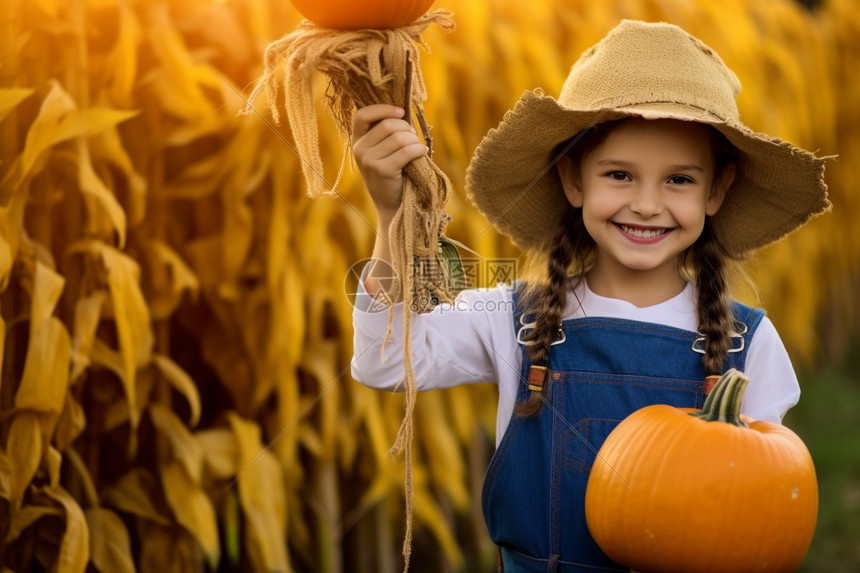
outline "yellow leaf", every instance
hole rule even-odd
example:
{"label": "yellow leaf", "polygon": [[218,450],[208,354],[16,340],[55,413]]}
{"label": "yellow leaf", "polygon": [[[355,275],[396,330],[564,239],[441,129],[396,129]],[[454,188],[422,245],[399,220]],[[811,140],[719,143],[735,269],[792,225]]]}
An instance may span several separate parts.
{"label": "yellow leaf", "polygon": [[108,90],[114,103],[125,104],[130,100],[132,90],[137,80],[138,62],[137,50],[142,38],[141,26],[133,10],[126,1],[116,3],[119,13],[117,41],[114,48],[108,56],[108,63],[106,67],[112,75],[109,81],[109,86]]}
{"label": "yellow leaf", "polygon": [[154,478],[147,470],[140,468],[135,468],[126,473],[115,485],[108,489],[104,496],[105,503],[117,509],[166,527],[171,524],[170,520],[155,507],[152,500],[157,498],[157,484]]}
{"label": "yellow leaf", "polygon": [[199,486],[195,484],[182,465],[176,462],[169,462],[161,467],[162,482],[166,498],[179,524],[195,537],[202,548],[211,567],[215,570],[220,557],[220,546],[217,527],[217,520],[212,502]]}
{"label": "yellow leaf", "polygon": [[49,482],[52,487],[59,485],[60,475],[60,469],[62,464],[63,458],[62,454],[55,448],[49,444],[45,453],[45,460],[49,478]]}
{"label": "yellow leaf", "polygon": [[34,90],[30,88],[4,88],[0,90],[0,122],[21,102],[34,92]]}
{"label": "yellow leaf", "polygon": [[162,241],[154,239],[145,244],[144,253],[149,271],[150,298],[150,309],[154,321],[167,320],[173,315],[183,298],[183,293],[188,292],[192,301],[197,301],[200,289],[200,282],[196,274],[175,250]]}
{"label": "yellow leaf", "polygon": [[43,153],[56,143],[56,138],[60,122],[75,110],[75,103],[69,94],[55,81],[49,81],[50,90],[43,101],[37,116],[27,133],[24,150],[21,156],[21,163],[18,184],[18,187],[29,174],[37,160]]}
{"label": "yellow leaf", "polygon": [[139,539],[140,553],[138,564],[140,573],[195,573],[205,568],[200,565],[200,551],[196,548],[197,544],[193,537],[179,526],[173,525],[166,527],[150,524],[144,524],[140,529]]}
{"label": "yellow leaf", "polygon": [[[100,166],[108,163],[117,168],[126,176],[127,193],[123,202],[129,227],[137,226],[144,220],[146,213],[147,190],[149,186],[147,179],[136,170],[132,160],[123,144],[119,131],[116,126],[112,126],[89,140],[89,144],[94,161]],[[113,184],[114,189],[122,186],[121,180]]]}
{"label": "yellow leaf", "polygon": [[42,489],[42,492],[61,504],[65,510],[66,518],[66,528],[60,546],[59,554],[55,568],[56,573],[84,573],[89,561],[89,540],[90,536],[88,526],[82,510],[76,501],[66,490],[59,486],[50,486]]}
{"label": "yellow leaf", "polygon": [[[5,290],[8,283],[8,279],[11,271],[14,260],[13,245],[7,240],[5,236],[0,236],[0,289]],[[2,220],[6,218],[6,209],[0,207],[4,212],[0,216],[0,226],[5,227],[7,222]]]}
{"label": "yellow leaf", "polygon": [[[132,427],[137,428],[138,416],[135,382],[138,368],[151,362],[151,355],[154,339],[148,308],[139,283],[140,269],[136,262],[127,255],[102,242],[91,240],[82,240],[68,248],[69,253],[89,253],[99,257],[107,273],[109,291],[119,343],[119,351],[122,361],[121,377],[128,401]],[[93,355],[94,361],[98,348],[98,344],[94,342]]]}
{"label": "yellow leaf", "polygon": [[71,392],[67,392],[65,399],[64,406],[57,421],[54,437],[54,444],[59,451],[65,451],[80,435],[86,426],[86,415],[81,405],[75,398]]}
{"label": "yellow leaf", "polygon": [[85,515],[90,531],[90,551],[92,561],[96,568],[103,573],[134,573],[136,569],[132,558],[130,537],[123,521],[113,511],[100,507],[94,507],[86,510]]}
{"label": "yellow leaf", "polygon": [[173,411],[159,404],[150,404],[149,410],[152,421],[156,428],[170,445],[172,458],[184,467],[194,484],[201,484],[203,461],[203,452],[198,442]]}
{"label": "yellow leaf", "polygon": [[54,145],[75,137],[93,135],[130,118],[139,113],[135,111],[123,111],[104,108],[97,108],[78,110],[74,101],[58,82],[50,81],[50,90],[43,101],[37,116],[27,133],[24,151],[21,156],[21,163],[18,181],[18,186],[29,176],[40,156]]}
{"label": "yellow leaf", "polygon": [[195,432],[194,437],[200,445],[204,458],[204,462],[214,478],[220,480],[232,479],[238,472],[237,468],[238,456],[238,446],[235,436],[229,429],[211,429]]}
{"label": "yellow leaf", "polygon": [[19,507],[24,494],[41,462],[43,443],[39,419],[36,413],[28,411],[19,411],[13,418],[8,431],[6,449],[13,473],[11,482],[13,495],[12,500],[13,506]]}
{"label": "yellow leaf", "polygon": [[195,298],[199,291],[200,286],[199,281],[196,275],[180,256],[170,247],[162,241],[157,240],[153,240],[148,244],[153,250],[159,261],[167,267],[171,276],[171,288],[174,294],[178,295],[187,289]]}
{"label": "yellow leaf", "polygon": [[172,359],[167,356],[159,354],[153,354],[153,362],[160,372],[171,386],[178,392],[184,396],[188,402],[190,410],[190,414],[189,427],[195,427],[199,421],[201,409],[200,398],[198,390],[192,378],[177,364]]}
{"label": "yellow leaf", "polygon": [[283,477],[280,466],[274,457],[261,443],[259,426],[243,419],[234,413],[230,413],[228,419],[239,446],[239,471],[237,484],[242,508],[247,520],[248,541],[254,543],[263,562],[262,565],[265,571],[286,571],[289,567],[286,549],[286,529],[287,509],[283,486]]}
{"label": "yellow leaf", "polygon": [[11,460],[9,458],[4,450],[0,448],[0,498],[11,501],[13,498],[14,485],[13,487],[14,478]]}
{"label": "yellow leaf", "polygon": [[75,304],[74,324],[71,347],[72,370],[70,376],[70,383],[73,384],[80,377],[90,364],[96,334],[106,293],[100,290],[78,299]]}
{"label": "yellow leaf", "polygon": [[63,277],[37,261],[35,268],[31,306],[30,334],[22,380],[15,397],[15,407],[59,414],[62,409],[68,385],[70,354],[70,342],[68,333],[60,320],[52,316],[53,311],[65,284]]}
{"label": "yellow leaf", "polygon": [[[127,224],[125,212],[113,193],[97,175],[92,165],[89,147],[83,143],[78,146],[78,153],[77,160],[79,169],[78,173],[80,189],[88,200],[87,205],[91,202],[107,215],[117,235],[117,241],[120,248],[124,246],[126,238]],[[93,219],[98,216],[98,211],[89,215]]]}
{"label": "yellow leaf", "polygon": [[57,126],[54,143],[59,143],[77,137],[90,136],[100,133],[139,114],[138,110],[119,110],[107,108],[88,108],[75,111],[63,117]]}
{"label": "yellow leaf", "polygon": [[146,76],[145,81],[149,83],[161,106],[169,112],[185,119],[203,121],[216,115],[215,111],[199,84],[195,81],[196,69],[201,66],[195,62],[182,37],[171,20],[166,5],[151,12],[152,26],[148,31],[148,39],[151,47],[161,66]]}
{"label": "yellow leaf", "polygon": [[63,516],[63,511],[59,508],[54,506],[30,505],[26,505],[15,512],[14,511],[5,542],[10,544],[19,537],[22,532],[46,515],[55,516]]}
{"label": "yellow leaf", "polygon": [[94,338],[90,358],[92,362],[108,369],[114,373],[120,380],[124,380],[126,374],[124,361],[120,353],[111,348],[99,338]]}

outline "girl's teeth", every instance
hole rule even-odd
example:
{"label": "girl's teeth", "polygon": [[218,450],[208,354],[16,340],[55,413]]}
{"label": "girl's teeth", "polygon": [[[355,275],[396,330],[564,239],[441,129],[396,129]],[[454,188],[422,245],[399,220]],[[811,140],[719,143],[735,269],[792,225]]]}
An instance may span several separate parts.
{"label": "girl's teeth", "polygon": [[626,233],[639,238],[652,238],[663,234],[667,231],[664,229],[652,229],[648,230],[636,228],[632,228],[624,225],[621,225],[622,230]]}

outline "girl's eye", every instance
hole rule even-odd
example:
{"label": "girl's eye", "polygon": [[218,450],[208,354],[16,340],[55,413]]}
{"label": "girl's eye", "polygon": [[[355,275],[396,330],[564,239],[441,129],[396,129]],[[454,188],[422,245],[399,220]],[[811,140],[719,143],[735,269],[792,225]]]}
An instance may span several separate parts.
{"label": "girl's eye", "polygon": [[673,185],[681,185],[694,182],[690,177],[683,175],[677,175],[669,178],[667,182]]}
{"label": "girl's eye", "polygon": [[624,181],[630,178],[626,172],[622,171],[612,171],[605,174],[610,178],[619,181]]}

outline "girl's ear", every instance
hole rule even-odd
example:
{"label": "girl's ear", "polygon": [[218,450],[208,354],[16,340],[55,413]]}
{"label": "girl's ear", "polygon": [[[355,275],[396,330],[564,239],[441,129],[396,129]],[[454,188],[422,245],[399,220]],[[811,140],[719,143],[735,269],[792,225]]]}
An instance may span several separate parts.
{"label": "girl's ear", "polygon": [[570,204],[575,208],[581,208],[583,205],[583,196],[581,186],[581,179],[578,167],[574,164],[574,160],[567,155],[563,155],[558,161],[556,167],[561,181],[565,196]]}
{"label": "girl's ear", "polygon": [[719,173],[715,177],[712,183],[706,206],[706,214],[710,216],[715,215],[721,206],[728,190],[735,178],[736,172],[736,165],[732,162],[723,167]]}

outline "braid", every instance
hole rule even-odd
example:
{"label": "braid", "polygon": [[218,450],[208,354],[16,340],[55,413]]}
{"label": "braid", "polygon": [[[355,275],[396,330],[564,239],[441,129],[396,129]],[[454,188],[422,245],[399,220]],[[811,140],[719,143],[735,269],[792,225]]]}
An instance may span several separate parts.
{"label": "braid", "polygon": [[[563,216],[559,231],[550,244],[547,266],[547,281],[542,283],[531,283],[524,294],[526,312],[535,309],[535,327],[526,335],[525,340],[531,344],[527,347],[529,359],[534,366],[548,366],[552,343],[556,340],[566,303],[568,292],[577,285],[583,274],[586,262],[594,247],[593,241],[587,233],[582,219],[581,210],[570,209]],[[528,400],[517,404],[516,409],[517,415],[528,417],[540,411],[549,388],[551,378],[544,373],[541,391],[533,390]],[[575,282],[571,282],[569,271],[574,260],[578,263],[575,275]]]}
{"label": "braid", "polygon": [[698,319],[700,334],[705,338],[705,354],[703,359],[706,375],[721,375],[730,346],[734,320],[728,292],[728,271],[726,263],[728,255],[712,230],[710,218],[707,218],[704,230],[692,249],[695,264],[696,282],[698,293]]}

